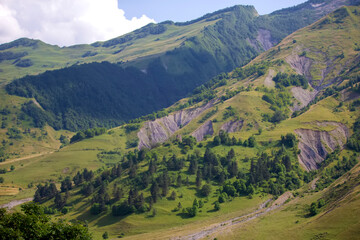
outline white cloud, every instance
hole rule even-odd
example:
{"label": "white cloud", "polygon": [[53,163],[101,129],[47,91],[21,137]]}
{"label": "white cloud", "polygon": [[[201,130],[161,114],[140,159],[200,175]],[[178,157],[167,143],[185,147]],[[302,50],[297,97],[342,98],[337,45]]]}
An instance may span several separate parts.
{"label": "white cloud", "polygon": [[126,19],[124,11],[118,8],[117,0],[19,0],[0,0],[0,43],[8,42],[21,37],[25,37],[39,39],[47,43],[54,44],[61,46],[67,46],[75,44],[90,43],[107,40],[129,32],[155,21],[144,15],[139,18]]}

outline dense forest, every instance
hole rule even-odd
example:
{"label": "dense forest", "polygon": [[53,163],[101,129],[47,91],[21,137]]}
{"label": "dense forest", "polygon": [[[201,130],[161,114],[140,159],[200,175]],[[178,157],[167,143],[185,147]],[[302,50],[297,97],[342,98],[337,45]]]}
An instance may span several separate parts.
{"label": "dense forest", "polygon": [[[56,129],[66,129],[74,131],[95,127],[113,127],[131,119],[152,113],[169,106],[218,74],[232,70],[247,63],[265,49],[264,43],[250,43],[248,39],[256,39],[260,31],[265,29],[270,33],[269,45],[274,45],[290,33],[316,20],[319,16],[311,16],[312,10],[304,9],[298,11],[258,17],[255,8],[248,6],[237,6],[208,15],[209,21],[216,16],[219,21],[205,28],[200,34],[185,40],[180,47],[169,51],[163,55],[144,60],[140,59],[120,65],[105,62],[76,65],[56,71],[49,71],[36,76],[28,76],[10,83],[6,88],[8,93],[35,99],[45,111],[39,109],[31,102],[23,106],[23,111],[33,117],[35,127],[41,127],[47,122]],[[167,22],[157,25],[151,24],[128,35],[105,42],[103,47],[110,47],[116,44],[122,44],[132,39],[143,38],[149,35],[159,34],[166,31],[166,26],[173,23]],[[144,69],[140,69],[132,66],[145,65]],[[303,86],[302,79],[296,79]]]}
{"label": "dense forest", "polygon": [[[177,196],[176,189],[183,187],[193,187],[197,189],[198,199],[194,199],[194,205],[186,208],[179,203],[173,212],[181,211],[184,216],[193,217],[206,199],[210,194],[217,194],[218,200],[213,203],[216,211],[220,210],[220,204],[239,196],[247,196],[251,198],[255,191],[269,193],[278,196],[288,190],[295,190],[311,180],[314,174],[303,171],[296,160],[297,148],[297,140],[293,134],[288,134],[273,144],[274,149],[271,155],[263,153],[252,159],[244,159],[245,163],[251,160],[250,169],[240,169],[233,148],[224,156],[215,153],[213,148],[220,145],[229,146],[242,146],[252,148],[258,146],[253,136],[243,141],[234,138],[230,138],[228,133],[221,131],[207,147],[203,156],[198,152],[181,156],[173,155],[169,157],[158,155],[155,151],[141,150],[130,151],[123,155],[122,159],[119,163],[111,165],[105,170],[100,169],[95,172],[84,169],[78,172],[73,178],[67,177],[61,183],[60,192],[56,188],[55,184],[50,182],[45,185],[38,185],[33,201],[41,203],[52,200],[53,204],[46,210],[50,215],[58,211],[66,212],[69,205],[70,191],[74,194],[74,190],[88,200],[91,214],[96,215],[111,210],[112,216],[122,216],[134,213],[141,213],[153,211],[153,207],[159,199],[165,197],[173,201],[182,197]],[[194,137],[185,137],[182,141],[173,143],[180,149],[192,149],[197,144]],[[109,156],[122,153],[110,151],[112,152],[102,152],[99,157]],[[145,163],[146,168],[139,167]]]}
{"label": "dense forest", "polygon": [[9,84],[6,89],[9,93],[35,99],[45,111],[39,108],[31,101],[23,106],[23,111],[34,118],[35,126],[42,127],[46,122],[57,129],[65,128],[74,131],[99,126],[113,127],[123,122],[155,111],[170,105],[196,87],[198,83],[194,78],[183,76],[175,76],[167,73],[160,62],[153,63],[146,74],[133,67],[124,68],[107,62],[86,64],[55,71],[49,71],[38,76],[29,76]]}

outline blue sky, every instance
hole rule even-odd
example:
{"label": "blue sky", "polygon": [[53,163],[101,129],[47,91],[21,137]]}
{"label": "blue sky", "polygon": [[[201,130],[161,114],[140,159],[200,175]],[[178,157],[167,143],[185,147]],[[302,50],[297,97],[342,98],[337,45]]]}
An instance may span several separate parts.
{"label": "blue sky", "polygon": [[22,37],[26,37],[34,39],[39,39],[47,43],[65,46],[103,41],[117,37],[132,31],[150,23],[161,22],[165,20],[171,20],[177,22],[189,21],[218,10],[238,4],[247,5],[254,5],[260,14],[266,14],[279,9],[289,7],[304,2],[304,0],[279,0],[275,1],[265,0],[173,0],[0,0],[0,43],[9,42]]}
{"label": "blue sky", "polygon": [[279,9],[293,6],[305,2],[305,0],[278,0],[274,1],[266,0],[180,0],[182,1],[171,0],[118,0],[119,8],[124,10],[126,18],[140,17],[144,14],[158,22],[166,20],[179,21],[186,21],[194,19],[208,13],[227,7],[240,4],[241,5],[254,5],[260,15],[267,14]]}

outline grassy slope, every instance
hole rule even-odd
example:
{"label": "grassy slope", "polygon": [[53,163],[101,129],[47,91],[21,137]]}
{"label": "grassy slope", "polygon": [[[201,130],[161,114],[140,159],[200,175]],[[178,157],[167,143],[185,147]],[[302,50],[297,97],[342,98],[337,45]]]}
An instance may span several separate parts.
{"label": "grassy slope", "polygon": [[[31,59],[35,65],[28,68],[17,67],[13,64],[14,60],[6,60],[0,63],[0,68],[2,72],[0,79],[0,84],[9,82],[14,79],[22,77],[26,75],[35,75],[48,70],[53,70],[77,64],[93,62],[109,61],[110,62],[130,61],[141,57],[159,54],[175,48],[179,46],[187,39],[200,33],[204,27],[214,24],[219,20],[209,21],[204,20],[190,25],[184,26],[167,25],[167,31],[161,34],[155,35],[150,35],[145,38],[136,39],[125,43],[116,45],[112,47],[95,47],[91,45],[79,45],[61,48],[57,46],[48,44],[38,41],[36,48],[32,46],[28,47],[21,46],[3,50],[4,53],[10,51],[15,53],[26,52],[29,54],[23,59]],[[94,56],[82,57],[86,52],[98,53]],[[117,53],[121,49],[125,49]]]}
{"label": "grassy slope", "polygon": [[[130,216],[123,219],[106,216],[98,218],[91,216],[86,211],[90,206],[86,204],[85,199],[78,199],[77,195],[72,196],[69,203],[73,202],[73,211],[68,215],[68,219],[87,219],[91,228],[97,235],[107,230],[113,237],[122,233],[129,235],[155,231],[151,238],[160,234],[175,234],[186,230],[195,225],[186,225],[195,222],[200,227],[217,221],[221,218],[225,219],[242,214],[257,206],[260,202],[265,201],[257,197],[252,200],[245,199],[224,205],[220,213],[208,213],[215,198],[210,198],[203,211],[199,216],[193,219],[183,219],[170,211],[180,202],[185,207],[191,205],[195,191],[185,187],[176,190],[179,196],[182,192],[185,197],[174,201],[162,200],[154,206],[158,211],[158,216],[151,218],[144,214]],[[95,156],[102,150],[118,149],[125,151],[125,143],[127,136],[122,128],[117,128],[112,135],[107,134],[80,142],[69,146],[53,154],[35,159],[21,161],[15,164],[16,170],[5,175],[6,182],[13,182],[17,186],[25,187],[30,182],[39,182],[51,179],[56,181],[85,167],[94,170],[106,165]],[[310,127],[307,123],[315,120],[330,121],[336,120],[351,123],[352,117],[356,112],[351,113],[346,110],[336,115],[332,112],[334,107],[338,105],[338,101],[332,97],[330,97],[313,106],[308,112],[297,118],[286,120],[275,127],[271,126],[260,135],[256,137],[258,141],[267,141],[271,138],[275,140],[285,133],[290,132],[299,127]],[[254,119],[259,118],[258,112],[251,103],[258,103],[261,111],[269,111],[267,104],[261,104],[261,93],[254,91],[250,91],[241,94],[225,102],[218,109],[226,108],[230,104],[237,109],[247,109],[248,115],[255,116]],[[245,170],[249,169],[249,162],[242,162],[245,157],[254,157],[261,147],[257,149],[234,147],[240,168]],[[162,146],[156,150],[160,156],[164,154],[168,156],[174,153],[180,154],[180,148]],[[234,136],[245,138],[256,132],[256,129],[244,130]],[[230,147],[219,146],[215,148],[216,152],[222,155],[229,151]],[[186,226],[180,230],[175,228],[169,232],[165,230],[179,225],[179,221]],[[263,123],[258,119],[260,126],[264,127],[270,123]],[[218,114],[213,117],[221,119],[221,109]],[[206,148],[195,148],[203,153]],[[182,131],[189,131],[186,126]],[[189,125],[190,130],[196,127]],[[115,163],[121,159],[114,159]],[[223,214],[228,212],[232,212],[232,214]],[[190,182],[196,180],[191,178]],[[7,200],[12,198],[2,198]]]}
{"label": "grassy slope", "polygon": [[[60,135],[69,136],[73,134],[68,131],[56,131],[52,128],[47,126],[43,129],[33,128],[31,121],[26,115],[21,114],[21,105],[29,100],[24,98],[7,95],[4,90],[5,89],[0,88],[0,109],[9,109],[10,113],[6,115],[2,115],[0,119],[1,124],[6,127],[0,129],[0,139],[6,142],[3,145],[5,144],[8,161],[15,160],[20,157],[43,153],[51,152],[59,149],[61,144],[59,140]],[[10,139],[7,134],[8,128],[15,127],[21,131],[21,139]],[[25,129],[30,129],[30,133],[24,133]]]}
{"label": "grassy slope", "polygon": [[[345,7],[323,18],[315,23],[296,32],[285,38],[278,46],[256,58],[253,62],[257,62],[267,60],[273,60],[280,59],[285,60],[297,55],[301,55],[305,52],[307,57],[312,63],[309,70],[311,75],[312,85],[314,87],[326,85],[333,82],[340,75],[340,80],[343,80],[350,76],[345,77],[351,67],[358,62],[359,52],[355,48],[359,44],[360,34],[358,30],[360,26],[360,14],[358,14],[358,7]],[[280,48],[282,51],[275,51]],[[324,71],[326,73],[324,78]]]}
{"label": "grassy slope", "polygon": [[[359,197],[360,189],[358,181],[360,166],[359,164],[346,174],[335,182],[328,188],[320,192],[311,192],[304,190],[303,196],[295,199],[277,211],[240,226],[232,228],[231,230],[219,235],[219,239],[238,239],[237,236],[243,236],[243,239],[291,239],[357,239],[360,233],[359,230],[360,199]],[[304,217],[307,213],[307,209],[311,203],[319,199],[331,191],[338,188],[346,180],[347,190],[344,195],[337,195],[333,202],[327,205],[325,209],[319,214],[313,217]],[[272,234],[276,231],[276,235]]]}
{"label": "grassy slope", "polygon": [[[116,45],[112,47],[102,47],[104,43],[98,43],[99,47],[93,47],[96,45],[81,45],[65,48],[48,45],[39,41],[35,41],[36,45],[25,47],[21,46],[2,51],[22,52],[26,51],[30,54],[24,57],[25,59],[30,58],[35,64],[29,68],[19,68],[12,64],[13,60],[4,61],[0,63],[1,74],[0,85],[10,81],[15,78],[29,74],[37,74],[48,69],[54,69],[70,65],[76,63],[108,60],[112,62],[117,62],[121,60],[127,61],[126,55],[135,58],[141,58],[146,55],[150,56],[179,46],[187,39],[199,34],[204,28],[210,25],[214,25],[218,20],[209,21],[204,20],[185,26],[178,26],[170,24],[166,24],[168,30],[163,33],[158,35],[148,35],[147,37]],[[281,48],[281,52],[273,54],[275,49],[254,62],[272,58],[275,59],[282,59],[290,54],[295,47],[297,52],[301,52],[303,48],[307,50],[309,44],[315,48],[314,52],[318,52],[323,38],[326,38],[328,43],[326,49],[330,49],[343,47],[344,59],[338,62],[337,69],[345,62],[351,62],[357,53],[354,50],[355,39],[359,38],[357,29],[359,16],[355,15],[352,8],[348,8],[351,18],[347,18],[345,22],[337,26],[338,37],[334,40],[332,36],[333,24],[324,28],[320,31],[317,29],[304,28],[311,34],[302,34],[301,31],[287,38],[280,44]],[[14,154],[27,155],[39,152],[48,152],[46,148],[59,145],[58,140],[51,146],[47,145],[42,147],[42,143],[29,139],[24,141],[14,141],[14,148],[8,148],[7,153]],[[19,114],[20,105],[26,101],[24,98],[20,98],[13,96],[9,96],[0,88],[1,100],[1,106],[16,106],[13,117],[17,117]],[[95,56],[82,58],[83,54],[89,51],[99,53]],[[181,65],[168,63],[170,69],[181,72],[177,67]],[[30,126],[27,121],[22,121],[22,124],[18,126],[23,129]],[[252,105],[244,104],[239,104],[241,113],[245,107]],[[0,136],[6,139],[5,130],[0,130]],[[24,151],[16,153],[16,149],[23,146],[24,144]],[[127,46],[123,51],[113,54],[126,45]],[[9,122],[9,128],[12,124],[9,118],[3,121]],[[231,87],[235,88],[244,83],[239,83]],[[135,53],[141,45],[141,53]],[[258,81],[254,81],[255,86],[262,83]],[[298,44],[292,44],[293,39],[297,40]],[[215,124],[216,131],[221,124]],[[355,24],[350,30],[349,26],[350,24]],[[266,110],[259,108],[259,113]],[[138,61],[144,65],[146,61]],[[276,19],[276,13],[271,17]],[[36,149],[40,144],[41,150]],[[244,98],[237,101],[243,102]],[[290,71],[289,66],[285,70]],[[279,72],[282,69],[274,69]],[[257,117],[255,121],[260,122]],[[270,127],[265,124],[265,128]],[[245,134],[245,138],[250,134]],[[346,44],[339,45],[341,42]],[[253,113],[258,117],[259,114]]]}
{"label": "grassy slope", "polygon": [[[158,211],[158,216],[149,219],[146,214],[133,215],[123,219],[106,216],[98,218],[92,217],[85,211],[90,207],[81,199],[77,202],[78,196],[74,195],[71,199],[74,203],[72,212],[67,217],[71,219],[78,218],[88,220],[90,228],[95,231],[96,238],[100,236],[103,231],[109,231],[113,237],[123,232],[129,235],[166,229],[178,226],[180,220],[185,228],[171,230],[170,234],[186,231],[195,225],[186,225],[193,222],[199,227],[221,219],[225,219],[245,213],[256,207],[262,200],[258,196],[251,200],[245,199],[234,201],[223,205],[220,213],[210,213],[206,211],[212,209],[211,203],[215,198],[211,197],[205,205],[205,210],[193,219],[183,219],[170,211],[181,201],[184,207],[190,206],[193,200],[194,190],[183,187],[176,191],[182,193],[185,197],[176,201],[161,200],[155,207]],[[24,188],[17,197],[22,198],[33,193],[35,189],[27,189],[27,183],[37,183],[51,179],[57,181],[68,175],[72,175],[84,167],[94,170],[103,167],[107,164],[100,161],[96,156],[100,151],[105,150],[119,149],[124,153],[126,140],[131,137],[121,128],[113,129],[113,134],[107,134],[80,142],[69,146],[50,155],[15,162],[16,171],[4,175],[7,186],[11,182],[13,186]],[[306,113],[296,118],[286,120],[274,127],[269,123],[261,121],[261,113],[271,112],[268,105],[261,100],[262,93],[252,90],[248,92],[243,92],[219,105],[219,112],[211,118],[220,120],[215,125],[215,129],[219,129],[221,124],[225,122],[222,118],[223,110],[228,106],[233,106],[240,117],[252,122],[257,122],[264,130],[260,136],[256,136],[258,141],[269,141],[269,139],[279,139],[281,135],[300,127],[312,128],[307,123],[315,121],[336,121],[343,122],[350,126],[357,112],[349,112],[345,106],[340,113],[333,113],[334,108],[340,101],[332,97],[327,98],[315,105]],[[246,230],[258,234],[260,238],[267,234],[266,229],[272,229],[271,225],[277,218],[280,223],[276,226],[283,227],[287,224],[293,224],[296,220],[293,216],[299,214],[295,204],[294,208],[279,212],[285,216],[264,221],[264,231],[260,231],[256,225]],[[248,169],[249,164],[242,161],[245,156],[252,157],[261,149],[254,149],[239,147],[234,147],[241,168]],[[255,81],[247,79],[241,82],[233,80],[223,89],[252,83],[259,86],[264,79],[262,77]],[[180,154],[180,148],[162,146],[156,150],[162,155]],[[256,132],[258,127],[245,128],[239,133],[234,133],[236,137],[246,138]],[[199,126],[198,121],[202,115],[180,131],[190,133]],[[300,204],[308,204],[321,195],[317,194],[305,197]],[[217,153],[223,155],[231,148],[220,146],[215,148]],[[11,197],[1,197],[2,202],[8,201]],[[204,153],[206,148],[195,148]],[[316,231],[309,228],[309,235]],[[10,163],[3,166],[10,168]],[[284,66],[290,72],[289,66]],[[149,238],[159,235],[153,235],[149,235]],[[160,232],[161,235],[169,233]],[[114,163],[120,159],[114,159]],[[284,232],[285,236],[290,233]],[[218,89],[220,94],[222,89]],[[326,221],[322,224],[326,225]]]}

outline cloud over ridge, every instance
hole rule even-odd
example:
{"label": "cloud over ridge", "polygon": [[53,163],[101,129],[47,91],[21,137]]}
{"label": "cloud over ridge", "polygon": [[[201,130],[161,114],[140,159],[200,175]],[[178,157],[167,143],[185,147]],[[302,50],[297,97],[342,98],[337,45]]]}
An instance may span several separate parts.
{"label": "cloud over ridge", "polygon": [[118,9],[117,0],[30,0],[0,0],[0,43],[8,42],[23,37],[39,39],[47,43],[54,44],[61,46],[67,46],[77,44],[92,43],[96,41],[104,41],[124,34],[155,21],[144,15],[139,18],[126,19],[124,10]]}

